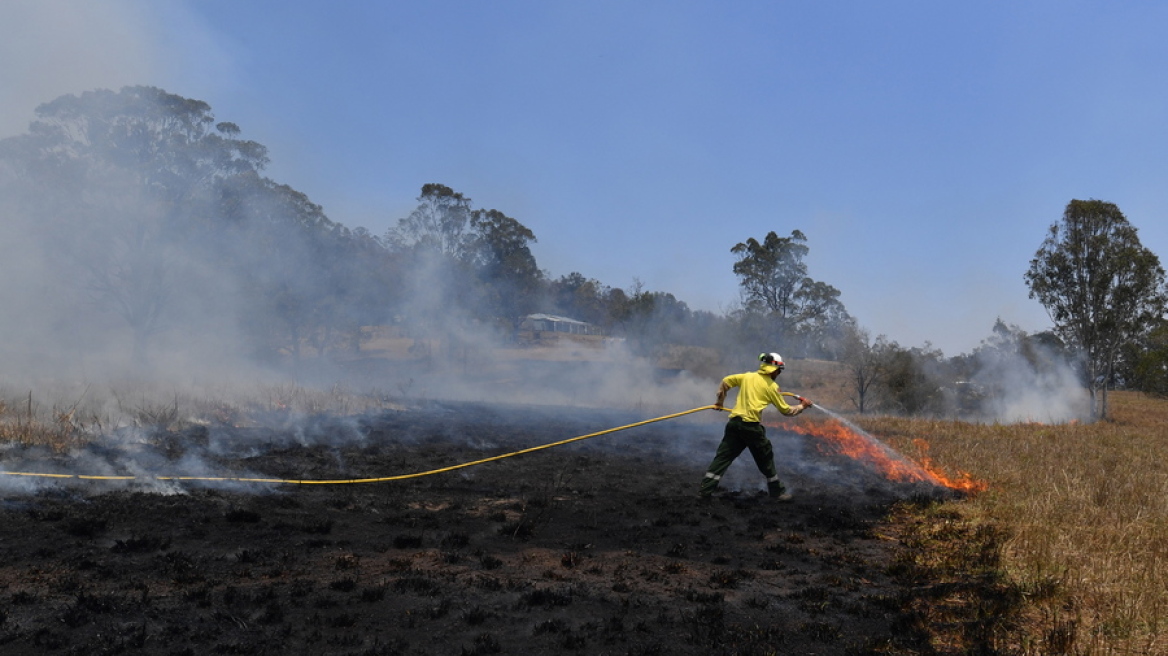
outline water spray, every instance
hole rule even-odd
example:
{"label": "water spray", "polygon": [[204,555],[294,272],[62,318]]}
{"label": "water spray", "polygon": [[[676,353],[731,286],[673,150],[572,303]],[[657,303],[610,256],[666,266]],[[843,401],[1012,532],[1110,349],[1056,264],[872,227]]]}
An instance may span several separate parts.
{"label": "water spray", "polygon": [[818,438],[821,444],[829,445],[832,451],[865,463],[876,469],[888,479],[900,482],[921,482],[969,493],[984,491],[986,484],[975,480],[965,474],[956,480],[929,466],[927,459],[924,463],[918,463],[900,453],[840,414],[795,394],[781,392],[787,396],[797,398],[807,407],[814,407],[824,413],[838,426],[840,430],[811,430],[794,425],[789,430]]}

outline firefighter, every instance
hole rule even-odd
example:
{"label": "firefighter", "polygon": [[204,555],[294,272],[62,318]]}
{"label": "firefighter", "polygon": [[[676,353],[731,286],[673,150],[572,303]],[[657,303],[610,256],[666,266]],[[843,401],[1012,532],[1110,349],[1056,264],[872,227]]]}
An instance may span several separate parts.
{"label": "firefighter", "polygon": [[769,496],[780,501],[788,501],[791,497],[778,477],[771,444],[760,421],[761,412],[769,405],[773,405],[785,416],[796,416],[813,404],[808,400],[798,396],[800,403],[794,406],[788,406],[776,381],[785,366],[779,353],[764,353],[759,356],[760,365],[757,371],[730,375],[723,379],[717,393],[715,408],[722,409],[726,394],[733,387],[739,388],[737,398],[724,432],[724,436],[700,484],[699,494],[700,498],[710,498],[728,467],[745,449],[749,449],[757,468],[767,478]]}

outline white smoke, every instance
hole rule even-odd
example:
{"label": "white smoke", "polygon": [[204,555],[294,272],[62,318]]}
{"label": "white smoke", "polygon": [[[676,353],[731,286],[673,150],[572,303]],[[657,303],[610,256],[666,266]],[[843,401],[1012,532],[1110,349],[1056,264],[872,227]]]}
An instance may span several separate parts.
{"label": "white smoke", "polygon": [[1037,422],[1042,423],[1062,423],[1088,419],[1092,413],[1089,395],[1078,374],[1061,353],[1030,338],[1017,328],[1008,328],[999,323],[995,328],[995,337],[988,340],[975,353],[978,369],[970,382],[974,393],[981,396],[981,413],[984,419],[1000,423]]}
{"label": "white smoke", "polygon": [[[7,237],[0,241],[0,308],[2,399],[12,408],[29,396],[27,419],[53,426],[63,415],[79,441],[99,441],[104,449],[73,447],[68,468],[49,468],[50,448],[29,448],[5,463],[7,468],[105,475],[222,475],[208,458],[224,446],[212,437],[205,450],[188,451],[172,462],[153,451],[157,437],[144,429],[177,432],[205,421],[215,406],[258,405],[240,390],[269,390],[291,378],[297,386],[349,387],[355,397],[401,401],[456,400],[515,406],[569,406],[632,411],[645,418],[711,404],[717,383],[683,372],[663,376],[656,363],[612,339],[602,347],[565,341],[556,347],[536,350],[514,345],[508,329],[478,324],[455,306],[440,302],[461,284],[458,272],[434,266],[412,272],[399,307],[422,332],[414,336],[422,350],[407,358],[383,360],[361,371],[323,358],[286,370],[273,370],[250,362],[236,318],[250,308],[233,278],[188,251],[163,252],[168,321],[152,336],[148,369],[137,365],[125,323],[80,280],[118,254],[117,238],[151,209],[134,201],[134,192],[105,184],[89,200],[106,211],[84,214],[66,206],[35,214],[15,195],[0,196],[0,217]],[[13,0],[0,3],[0,55],[8,65],[0,68],[0,138],[25,132],[37,106],[66,94],[150,83],[165,87],[182,64],[165,44],[181,25],[184,40],[199,39],[197,26],[173,20],[176,7],[128,0]],[[333,425],[325,432],[310,425],[313,408],[300,408],[284,414],[272,428],[298,444],[351,443],[364,437],[354,426]],[[3,477],[4,489],[33,489],[48,482]],[[209,70],[226,68],[213,47],[197,50],[212,61]],[[174,494],[184,486],[155,480],[154,491]],[[690,454],[695,462],[708,460],[713,451],[703,447]],[[49,194],[51,189],[21,189],[18,194]],[[203,89],[170,89],[197,98]],[[295,265],[271,275],[295,275]],[[340,411],[323,403],[320,410]]]}
{"label": "white smoke", "polygon": [[149,3],[114,0],[98,3],[81,0],[8,0],[0,4],[0,60],[6,63],[0,67],[0,136],[10,136],[25,130],[33,117],[33,109],[41,103],[65,94],[98,87],[117,88],[157,78],[159,62],[163,60],[150,36]]}

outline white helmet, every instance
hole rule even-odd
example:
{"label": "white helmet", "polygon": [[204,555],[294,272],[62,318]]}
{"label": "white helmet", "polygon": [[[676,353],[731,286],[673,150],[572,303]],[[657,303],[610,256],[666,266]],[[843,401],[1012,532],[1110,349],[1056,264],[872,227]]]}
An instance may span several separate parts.
{"label": "white helmet", "polygon": [[769,364],[774,365],[782,369],[784,365],[781,355],[776,352],[772,352],[770,353],[764,353],[760,354],[759,359],[763,364]]}

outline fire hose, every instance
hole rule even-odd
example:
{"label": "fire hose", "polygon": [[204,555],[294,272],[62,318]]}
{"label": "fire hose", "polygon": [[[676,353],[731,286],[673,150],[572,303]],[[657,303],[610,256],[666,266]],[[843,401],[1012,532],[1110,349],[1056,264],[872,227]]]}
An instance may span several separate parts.
{"label": "fire hose", "polygon": [[110,475],[61,474],[34,472],[0,471],[0,475],[23,477],[108,481],[123,481],[142,480],[184,482],[229,482],[308,485],[327,485],[389,482],[429,476],[487,463],[600,436],[711,409],[718,409],[713,404],[684,411],[550,443],[477,460],[431,470],[413,473],[371,478],[319,480],[248,477],[166,476]]}

